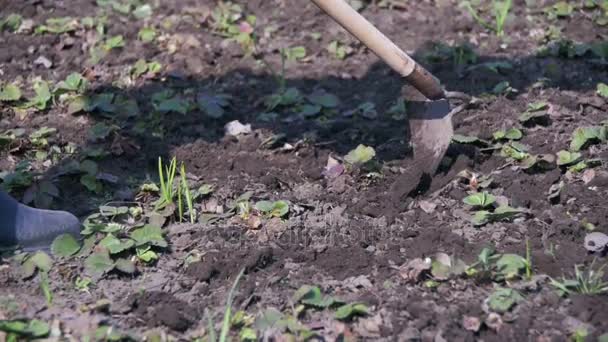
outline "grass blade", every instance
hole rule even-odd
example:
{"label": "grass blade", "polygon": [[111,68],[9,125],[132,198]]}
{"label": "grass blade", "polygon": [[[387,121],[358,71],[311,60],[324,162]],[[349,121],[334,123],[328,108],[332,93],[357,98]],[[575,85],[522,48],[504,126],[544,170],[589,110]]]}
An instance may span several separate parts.
{"label": "grass blade", "polygon": [[225,312],[223,319],[222,328],[220,333],[220,337],[219,342],[226,342],[230,328],[231,313],[231,309],[234,293],[240,279],[244,273],[245,269],[243,268],[237,276],[228,296]]}

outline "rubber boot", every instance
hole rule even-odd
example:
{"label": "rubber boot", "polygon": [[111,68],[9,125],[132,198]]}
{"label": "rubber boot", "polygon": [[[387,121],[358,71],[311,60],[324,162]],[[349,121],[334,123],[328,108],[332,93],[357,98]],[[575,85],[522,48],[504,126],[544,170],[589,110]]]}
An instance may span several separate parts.
{"label": "rubber boot", "polygon": [[46,249],[50,246],[56,237],[63,234],[68,233],[79,239],[80,237],[80,222],[75,216],[67,212],[50,210],[37,209],[26,206],[18,202],[6,193],[0,191],[0,246],[7,247],[18,246],[27,251]]}

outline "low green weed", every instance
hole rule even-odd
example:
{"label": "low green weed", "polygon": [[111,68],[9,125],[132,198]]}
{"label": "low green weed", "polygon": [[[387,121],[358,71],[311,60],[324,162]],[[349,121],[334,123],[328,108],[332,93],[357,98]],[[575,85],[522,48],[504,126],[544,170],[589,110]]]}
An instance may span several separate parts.
{"label": "low green weed", "polygon": [[595,259],[587,270],[583,270],[581,266],[575,264],[574,274],[574,278],[569,279],[564,277],[560,280],[551,278],[551,283],[558,291],[563,296],[576,293],[586,295],[599,295],[608,293],[608,282],[604,280],[604,272],[605,264],[594,270]]}
{"label": "low green weed", "polygon": [[492,0],[492,14],[494,19],[494,23],[492,24],[482,18],[478,10],[474,8],[470,1],[465,1],[460,4],[462,5],[480,25],[489,30],[494,32],[498,37],[504,36],[504,28],[510,11],[512,6],[512,0]]}

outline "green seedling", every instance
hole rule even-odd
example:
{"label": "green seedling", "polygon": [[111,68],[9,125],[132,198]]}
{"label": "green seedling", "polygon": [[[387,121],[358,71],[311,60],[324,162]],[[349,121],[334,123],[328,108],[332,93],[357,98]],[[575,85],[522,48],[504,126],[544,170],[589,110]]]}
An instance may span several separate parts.
{"label": "green seedling", "polygon": [[515,305],[520,302],[524,300],[524,297],[517,291],[513,289],[509,288],[498,288],[488,299],[488,303],[491,310],[500,313],[504,313],[508,311]]}
{"label": "green seedling", "polygon": [[92,283],[92,279],[91,279],[87,277],[81,278],[79,275],[75,281],[75,288],[79,291],[89,293],[89,288]]}
{"label": "green seedling", "polygon": [[224,116],[226,109],[231,105],[232,96],[225,94],[214,94],[202,92],[197,95],[196,99],[196,103],[199,109],[203,111],[207,116],[214,119],[218,119]]}
{"label": "green seedling", "polygon": [[31,320],[19,319],[14,320],[0,320],[0,331],[7,333],[6,341],[17,341],[21,339],[28,340],[45,338],[50,332],[50,326],[45,322],[35,319]]}
{"label": "green seedling", "polygon": [[493,211],[493,212],[482,210],[476,212],[472,219],[472,223],[476,226],[480,226],[484,225],[488,223],[497,222],[511,219],[523,213],[523,211],[518,209],[507,206],[500,206]]}
{"label": "green seedling", "polygon": [[144,27],[139,30],[138,35],[138,39],[145,43],[153,42],[157,35],[157,33],[155,29],[151,27]]}
{"label": "green seedling", "polygon": [[480,253],[476,262],[466,268],[465,273],[469,276],[480,276],[498,281],[511,280],[522,276],[522,272],[526,270],[529,264],[531,275],[531,258],[524,258],[515,254],[499,254],[490,248],[484,248]]}
{"label": "green seedling", "polygon": [[294,294],[292,298],[293,302],[300,303],[306,307],[309,307],[317,309],[323,309],[338,305],[346,304],[341,300],[332,296],[323,295],[319,287],[315,286],[304,285],[299,288]]}
{"label": "green seedling", "polygon": [[185,198],[187,207],[190,219],[190,223],[194,223],[196,219],[196,212],[193,203],[193,197],[191,192],[189,188],[186,176],[185,166],[182,163],[180,170],[181,182],[180,180],[179,192],[178,196],[180,204],[179,203],[180,217],[180,221],[183,216],[182,209],[182,194]]}
{"label": "green seedling", "polygon": [[560,1],[544,9],[544,10],[550,20],[553,20],[561,18],[565,18],[571,16],[574,10],[574,6],[566,1]]}
{"label": "green seedling", "polygon": [[453,141],[460,144],[469,144],[483,147],[487,147],[491,145],[490,142],[479,138],[479,137],[475,136],[458,134],[454,134],[452,138],[452,142]]}
{"label": "green seedling", "polygon": [[62,257],[66,258],[75,255],[81,248],[78,242],[72,235],[68,234],[63,234],[56,237],[53,242],[51,246],[51,250],[52,254],[56,257]]}
{"label": "green seedling", "polygon": [[32,255],[25,258],[22,263],[22,277],[25,279],[32,277],[38,270],[41,273],[48,273],[52,267],[53,263],[52,259],[46,253],[42,251],[38,251]]}
{"label": "green seedling", "polygon": [[606,141],[608,137],[608,130],[606,126],[589,126],[583,127],[576,128],[572,135],[572,139],[570,145],[570,150],[577,152],[592,144],[600,142]]}
{"label": "green seedling", "polygon": [[279,218],[283,217],[288,214],[289,210],[289,205],[286,201],[280,200],[275,202],[267,201],[259,201],[254,205],[255,209],[269,217],[275,217]]}
{"label": "green seedling", "polygon": [[49,83],[42,80],[38,80],[34,83],[33,88],[35,93],[34,97],[29,99],[24,105],[26,108],[33,107],[39,110],[45,110],[48,104],[52,99],[52,94],[50,90]]}
{"label": "green seedling", "polygon": [[585,272],[579,265],[575,265],[574,275],[574,279],[568,279],[563,276],[561,281],[551,278],[551,283],[558,291],[560,295],[564,296],[576,293],[586,295],[599,295],[608,293],[608,282],[603,280],[605,264],[594,270],[595,259]]}
{"label": "green seedling", "polygon": [[79,26],[78,20],[71,17],[63,17],[59,18],[50,18],[46,20],[44,25],[40,25],[35,29],[35,33],[39,34],[48,33],[59,34],[63,33],[70,32],[77,30]]}
{"label": "green seedling", "polygon": [[331,55],[340,60],[343,60],[349,55],[353,52],[353,48],[336,40],[330,42],[326,49]]}
{"label": "green seedling", "polygon": [[507,97],[517,93],[519,91],[518,90],[512,87],[508,81],[502,81],[495,85],[493,89],[492,88],[492,93],[495,95],[503,95]]}
{"label": "green seedling", "polygon": [[296,46],[294,47],[281,49],[281,54],[283,54],[285,59],[288,61],[292,62],[300,60],[306,57],[307,51],[306,53],[306,48],[303,46]]}
{"label": "green seedling", "polygon": [[88,83],[87,79],[80,74],[74,72],[67,76],[65,80],[58,83],[55,88],[54,91],[55,94],[66,92],[85,93]]}
{"label": "green seedling", "polygon": [[526,280],[531,280],[532,276],[532,260],[530,243],[528,238],[526,238],[526,248],[525,269]]}
{"label": "green seedling", "polygon": [[10,83],[4,85],[0,87],[0,102],[8,102],[17,101],[22,98],[22,94],[20,89],[17,85]]}
{"label": "green seedling", "polygon": [[506,130],[501,130],[494,132],[493,137],[493,139],[498,141],[503,140],[518,140],[522,139],[523,135],[523,134],[520,129],[515,128],[511,128],[511,129],[504,131]]}
{"label": "green seedling", "polygon": [[228,295],[220,332],[218,340],[215,330],[211,317],[208,314],[208,342],[227,342],[229,339],[229,334],[231,326],[231,320],[232,304],[235,292],[239,282],[245,271],[243,268],[236,277],[234,282]]}
{"label": "green seedling", "polygon": [[162,158],[159,156],[158,162],[158,166],[160,186],[160,198],[156,205],[156,210],[163,208],[168,205],[173,204],[176,195],[176,191],[174,186],[175,174],[176,176],[177,161],[175,157],[171,160],[170,165],[163,168]]}
{"label": "green seedling", "polygon": [[365,304],[361,303],[349,303],[351,304],[346,304],[337,308],[334,317],[339,320],[350,320],[354,317],[359,316],[364,316],[369,313],[369,309]]}
{"label": "green seedling", "polygon": [[495,203],[496,199],[493,195],[489,193],[484,191],[485,192],[477,193],[473,194],[466,197],[463,200],[464,203],[474,207],[481,208],[487,208],[491,206]]}
{"label": "green seedling", "polygon": [[367,146],[360,144],[355,149],[350,151],[344,158],[346,162],[352,165],[362,165],[372,160],[376,155],[376,153],[373,147]]}
{"label": "green seedling", "polygon": [[0,32],[4,30],[7,30],[13,32],[17,31],[21,25],[23,18],[22,16],[18,14],[13,13],[2,19],[0,19]]}
{"label": "green seedling", "polygon": [[557,155],[557,165],[560,166],[567,166],[572,165],[577,163],[581,160],[582,154],[578,152],[573,152],[562,150],[558,152],[557,151],[556,157]]}
{"label": "green seedling", "polygon": [[500,153],[502,157],[508,158],[517,161],[521,161],[529,157],[531,155],[527,152],[529,147],[516,141],[512,141],[503,145]]}
{"label": "green seedling", "polygon": [[[596,93],[600,96],[606,99],[608,99],[608,85],[604,83],[599,83],[597,86],[597,88]],[[1,101],[1,97],[0,99]]]}
{"label": "green seedling", "polygon": [[489,23],[481,17],[478,11],[472,6],[471,2],[467,1],[462,2],[461,6],[463,6],[478,23],[485,28],[489,30],[494,32],[498,37],[504,36],[504,29],[510,10],[512,6],[512,0],[505,0],[501,1],[497,0],[493,0],[492,5],[494,21],[493,25]]}
{"label": "green seedling", "polygon": [[131,73],[135,79],[145,74],[152,75],[159,73],[162,68],[161,64],[157,62],[151,61],[153,62],[147,62],[143,59],[139,59],[133,66],[131,70]]}
{"label": "green seedling", "polygon": [[49,282],[48,275],[48,273],[44,272],[40,272],[39,276],[40,278],[40,287],[43,294],[49,307],[52,303],[53,299],[52,291],[51,293]]}
{"label": "green seedling", "polygon": [[549,105],[544,102],[539,102],[535,103],[528,104],[527,110],[518,117],[519,121],[523,124],[531,124],[538,123],[542,124],[546,123],[548,116],[548,111]]}
{"label": "green seedling", "polygon": [[229,2],[220,1],[212,12],[211,15],[211,25],[215,33],[222,36],[239,43],[247,54],[253,53],[255,49],[255,40],[254,29],[257,20],[255,16],[252,15],[244,16],[243,11],[240,5]]}

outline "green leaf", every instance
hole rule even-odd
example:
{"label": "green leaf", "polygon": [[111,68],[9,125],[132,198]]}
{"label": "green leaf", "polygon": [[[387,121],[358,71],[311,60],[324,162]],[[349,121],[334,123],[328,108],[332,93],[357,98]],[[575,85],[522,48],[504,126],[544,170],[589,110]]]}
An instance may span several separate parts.
{"label": "green leaf", "polygon": [[57,34],[74,31],[78,28],[78,20],[71,17],[60,17],[58,18],[50,18],[46,20],[44,25],[40,25],[35,29],[35,33],[39,34],[48,33],[52,33]]}
{"label": "green leaf", "polygon": [[489,211],[483,210],[479,210],[481,211],[476,211],[475,214],[471,220],[472,223],[477,226],[481,226],[489,222],[489,218],[491,214]]}
{"label": "green leaf", "polygon": [[51,99],[52,95],[50,91],[48,82],[44,81],[37,81],[33,86],[35,93],[35,97],[31,98],[26,105],[26,107],[35,107],[40,110],[44,110],[46,108],[47,104]]}
{"label": "green leaf", "polygon": [[138,19],[142,19],[149,18],[152,14],[152,9],[150,5],[149,4],[146,4],[139,6],[131,13]]}
{"label": "green leaf", "polygon": [[484,225],[490,222],[495,222],[511,218],[516,216],[522,213],[522,211],[508,206],[500,206],[493,211],[495,212],[486,211],[482,210],[476,212],[472,219],[472,223],[477,226]]}
{"label": "green leaf", "polygon": [[171,112],[177,112],[184,115],[187,114],[190,108],[190,104],[189,101],[178,96],[171,98],[162,101],[155,106],[156,110],[160,112],[166,113]]}
{"label": "green leaf", "polygon": [[85,259],[84,263],[86,271],[92,275],[100,276],[112,270],[115,266],[109,255],[108,251],[101,251],[90,255],[90,256]]}
{"label": "green leaf", "polygon": [[590,167],[596,166],[601,164],[602,163],[600,159],[591,159],[587,160],[581,161],[573,165],[568,168],[568,171],[575,173],[581,172],[582,171]]}
{"label": "green leaf", "polygon": [[48,274],[46,272],[42,272],[39,274],[40,280],[40,287],[45,297],[46,301],[49,306],[52,304],[53,296],[52,292],[51,292],[48,278]]}
{"label": "green leaf", "polygon": [[113,234],[109,234],[101,240],[99,244],[108,250],[110,254],[117,254],[129,249],[134,246],[134,241],[129,239],[117,239]]}
{"label": "green leaf", "polygon": [[136,268],[133,262],[127,259],[123,258],[119,258],[116,262],[115,265],[116,269],[124,273],[131,274],[135,273],[136,272]]}
{"label": "green leaf", "polygon": [[105,217],[113,217],[121,215],[125,215],[129,213],[129,208],[125,206],[118,207],[112,206],[100,206],[99,209],[100,214]]}
{"label": "green leaf", "polygon": [[16,85],[12,84],[8,84],[1,88],[0,89],[0,102],[15,101],[19,100],[22,96],[20,88]]}
{"label": "green leaf", "polygon": [[338,308],[335,314],[335,318],[339,320],[346,320],[350,319],[355,316],[363,316],[368,314],[368,310],[367,306],[361,303],[353,303],[347,304],[342,306]]}
{"label": "green leaf", "polygon": [[67,76],[65,80],[58,83],[56,87],[57,90],[71,91],[78,92],[82,92],[86,89],[87,81],[81,74],[74,72]]}
{"label": "green leaf", "polygon": [[98,164],[94,161],[87,159],[85,159],[80,163],[79,170],[89,175],[95,176],[98,172]]}
{"label": "green leaf", "polygon": [[153,250],[152,251],[148,245],[147,247],[143,248],[136,248],[136,253],[138,258],[143,261],[147,263],[158,259],[158,255]]}
{"label": "green leaf", "polygon": [[22,274],[23,278],[28,278],[33,276],[37,269],[42,272],[46,272],[50,271],[53,263],[51,258],[43,251],[39,251],[23,261],[22,266]]}
{"label": "green leaf", "polygon": [[350,164],[355,165],[359,165],[364,164],[371,160],[375,157],[376,153],[374,149],[370,147],[361,144],[355,149],[350,151],[343,159]]}
{"label": "green leaf", "polygon": [[510,142],[510,143],[503,145],[501,149],[501,156],[511,158],[517,161],[523,160],[530,155],[526,152],[528,148],[524,145],[517,142]]}
{"label": "green leaf", "polygon": [[267,213],[271,211],[273,207],[273,202],[269,201],[261,200],[263,201],[259,201],[254,205],[255,209],[262,212]]}
{"label": "green leaf", "polygon": [[95,175],[87,174],[85,174],[80,177],[80,182],[87,190],[98,194],[102,192],[103,190],[103,186],[97,179]]}
{"label": "green leaf", "polygon": [[572,134],[572,139],[570,145],[570,149],[575,152],[579,151],[588,145],[594,143],[605,140],[606,138],[606,127],[594,126],[588,127],[580,127],[576,129]]}
{"label": "green leaf", "polygon": [[47,272],[51,270],[52,264],[53,263],[51,258],[45,252],[39,251],[32,256],[27,260],[29,260],[34,263],[35,266],[42,271]]}
{"label": "green leaf", "polygon": [[230,101],[231,97],[227,95],[220,94],[216,95],[205,93],[199,93],[196,99],[198,107],[210,117],[216,119],[221,118],[225,113],[225,109],[230,105]]}
{"label": "green leaf", "polygon": [[464,144],[473,144],[477,145],[488,146],[489,144],[488,142],[479,138],[475,136],[469,136],[458,134],[454,134],[452,138],[453,141],[457,143]]}
{"label": "green leaf", "polygon": [[0,21],[0,31],[7,29],[13,32],[18,30],[21,25],[23,17],[19,14],[12,13],[5,18],[1,20]]}
{"label": "green leaf", "polygon": [[51,251],[54,256],[61,257],[69,257],[75,254],[80,250],[80,246],[77,240],[70,234],[63,234],[56,237],[53,242],[51,246]]}
{"label": "green leaf", "polygon": [[516,304],[524,300],[523,296],[513,289],[507,288],[498,288],[488,299],[489,308],[498,313],[503,313],[508,311]]}
{"label": "green leaf", "polygon": [[251,328],[245,327],[241,329],[239,333],[239,337],[240,341],[257,341],[257,334],[255,330]]}
{"label": "green leaf", "polygon": [[573,152],[562,150],[558,152],[557,153],[557,165],[562,166],[566,166],[577,163],[581,158],[582,154],[578,152]]}
{"label": "green leaf", "polygon": [[[608,85],[604,83],[599,83],[597,86],[597,94],[604,98],[608,99]],[[0,98],[1,100],[1,96]]]}
{"label": "green leaf", "polygon": [[296,302],[300,302],[303,304],[317,308],[323,309],[342,302],[330,296],[323,296],[319,287],[313,286],[304,285],[297,290],[292,299]]}
{"label": "green leaf", "polygon": [[323,91],[318,91],[308,96],[308,100],[313,104],[319,105],[325,108],[337,108],[340,102],[337,96]]}
{"label": "green leaf", "polygon": [[48,324],[42,321],[35,319],[29,321],[23,320],[0,320],[0,331],[8,333],[13,333],[21,336],[33,338],[42,338],[47,336],[50,332],[50,328]]}
{"label": "green leaf", "polygon": [[505,279],[509,280],[514,278],[518,276],[520,272],[524,270],[526,266],[526,262],[525,258],[515,254],[503,254],[496,262],[496,264],[498,271]]}
{"label": "green leaf", "polygon": [[145,225],[144,227],[137,229],[132,232],[130,237],[135,241],[137,247],[148,245],[156,246],[161,247],[167,247],[167,243],[163,236],[162,230],[160,227],[149,225]]}
{"label": "green leaf", "polygon": [[306,48],[303,46],[297,46],[291,48],[283,49],[283,53],[286,59],[290,61],[294,61],[299,60],[305,57],[306,57]]}
{"label": "green leaf", "polygon": [[496,131],[493,135],[494,140],[519,140],[523,137],[523,133],[519,129],[515,128],[510,129],[506,131],[502,130]]}
{"label": "green leaf", "polygon": [[154,28],[149,27],[145,27],[139,30],[138,37],[142,42],[146,43],[151,42],[155,39],[157,34]]}
{"label": "green leaf", "polygon": [[266,214],[270,216],[278,217],[282,217],[286,215],[289,211],[289,205],[286,201],[280,200],[275,202],[265,201],[259,201],[254,205],[255,209]]}
{"label": "green leaf", "polygon": [[111,50],[115,48],[123,47],[125,44],[124,40],[122,35],[116,35],[106,40],[103,45],[103,48],[107,51]]}
{"label": "green leaf", "polygon": [[463,200],[464,203],[475,207],[486,208],[492,205],[496,201],[495,197],[487,192],[483,191],[485,192],[477,193],[473,194],[466,197]]}

